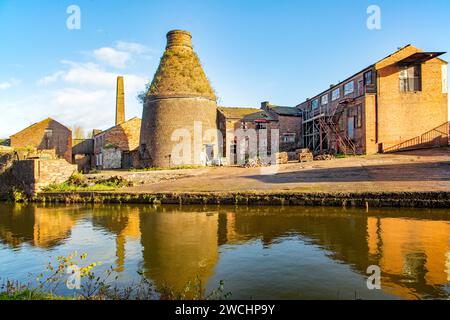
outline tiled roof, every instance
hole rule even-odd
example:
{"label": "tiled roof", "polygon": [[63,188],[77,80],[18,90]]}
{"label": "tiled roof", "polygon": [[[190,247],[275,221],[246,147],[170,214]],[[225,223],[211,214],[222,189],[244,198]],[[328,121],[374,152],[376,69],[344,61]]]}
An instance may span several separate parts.
{"label": "tiled roof", "polygon": [[298,108],[294,107],[275,106],[272,106],[269,108],[279,115],[288,116],[300,116],[300,112]]}

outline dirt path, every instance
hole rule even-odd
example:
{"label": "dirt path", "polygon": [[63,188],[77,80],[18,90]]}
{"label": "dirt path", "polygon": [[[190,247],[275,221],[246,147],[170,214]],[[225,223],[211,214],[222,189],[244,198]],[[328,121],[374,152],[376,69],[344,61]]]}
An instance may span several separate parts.
{"label": "dirt path", "polygon": [[[403,153],[378,155],[319,161],[305,164],[293,163],[281,166],[276,174],[270,175],[262,174],[260,168],[246,168],[232,167],[210,168],[194,170],[180,170],[176,172],[153,172],[154,179],[138,186],[122,189],[121,192],[140,193],[165,192],[192,192],[259,191],[333,192],[365,192],[382,191],[386,192],[443,191],[450,191],[450,148],[441,148]],[[180,175],[174,176],[169,179],[159,179],[158,175],[168,175]]]}

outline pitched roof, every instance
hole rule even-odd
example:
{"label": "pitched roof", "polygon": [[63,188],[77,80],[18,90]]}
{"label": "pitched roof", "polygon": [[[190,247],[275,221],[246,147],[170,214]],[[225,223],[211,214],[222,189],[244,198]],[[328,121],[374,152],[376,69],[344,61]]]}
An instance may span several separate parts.
{"label": "pitched roof", "polygon": [[228,107],[219,107],[218,110],[221,113],[226,117],[224,118],[235,119],[240,119],[244,117],[253,113],[261,111],[259,110],[261,109],[252,108],[248,108]]}
{"label": "pitched roof", "polygon": [[140,123],[141,121],[141,119],[137,117],[134,117],[122,123],[111,127],[105,130],[98,132],[94,134],[94,137],[107,132],[117,127],[119,127],[130,122],[134,121],[139,120]]}
{"label": "pitched roof", "polygon": [[66,128],[70,131],[72,130],[59,122],[49,117],[41,121],[35,123],[16,133],[10,136],[13,137],[14,137],[19,134],[27,130],[31,129],[36,126],[41,124],[46,123],[54,122]]}
{"label": "pitched roof", "polygon": [[243,117],[243,120],[246,122],[250,122],[254,121],[258,119],[264,119],[268,121],[273,121],[277,120],[273,118],[270,114],[263,110],[258,110],[258,111],[247,115]]}
{"label": "pitched roof", "polygon": [[293,107],[279,106],[270,106],[270,110],[274,111],[276,114],[284,116],[300,116],[301,114],[301,113],[298,108]]}

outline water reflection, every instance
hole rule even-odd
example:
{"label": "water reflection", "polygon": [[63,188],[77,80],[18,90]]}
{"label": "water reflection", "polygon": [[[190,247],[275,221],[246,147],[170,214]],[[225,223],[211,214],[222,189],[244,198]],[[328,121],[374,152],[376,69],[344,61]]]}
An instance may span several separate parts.
{"label": "water reflection", "polygon": [[[129,261],[135,263],[134,269],[143,268],[145,276],[153,281],[159,289],[166,285],[179,289],[197,277],[205,284],[214,288],[219,278],[228,281],[235,298],[340,298],[340,292],[365,292],[367,298],[398,297],[410,299],[423,298],[448,298],[450,274],[449,211],[415,210],[374,210],[367,214],[363,211],[328,208],[293,208],[267,207],[263,208],[150,206],[34,206],[0,204],[0,263],[0,278],[17,277],[17,271],[30,270],[28,265],[35,255],[43,255],[53,249],[85,251],[82,244],[91,240],[98,244],[98,249],[90,247],[92,256],[105,254],[102,248],[108,245],[106,236],[114,237],[114,269],[121,274],[133,272]],[[379,265],[382,270],[382,293],[372,293],[365,289],[366,268],[370,265]],[[92,230],[81,232],[80,225],[90,225]],[[36,274],[43,270],[36,264]],[[16,253],[21,253],[20,259],[13,258]],[[45,250],[36,252],[33,248]]]}

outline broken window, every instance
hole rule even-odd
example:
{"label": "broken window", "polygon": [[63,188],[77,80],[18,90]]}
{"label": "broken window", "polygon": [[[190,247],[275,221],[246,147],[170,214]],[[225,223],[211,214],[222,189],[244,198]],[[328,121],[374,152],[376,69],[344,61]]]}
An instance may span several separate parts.
{"label": "broken window", "polygon": [[322,107],[323,105],[327,105],[328,103],[328,94],[323,96],[322,95],[321,102]]}
{"label": "broken window", "polygon": [[400,91],[403,92],[409,92],[420,91],[422,90],[421,85],[422,87],[421,74],[421,66],[422,65],[418,64],[417,65],[409,66],[402,67],[400,71]]}

